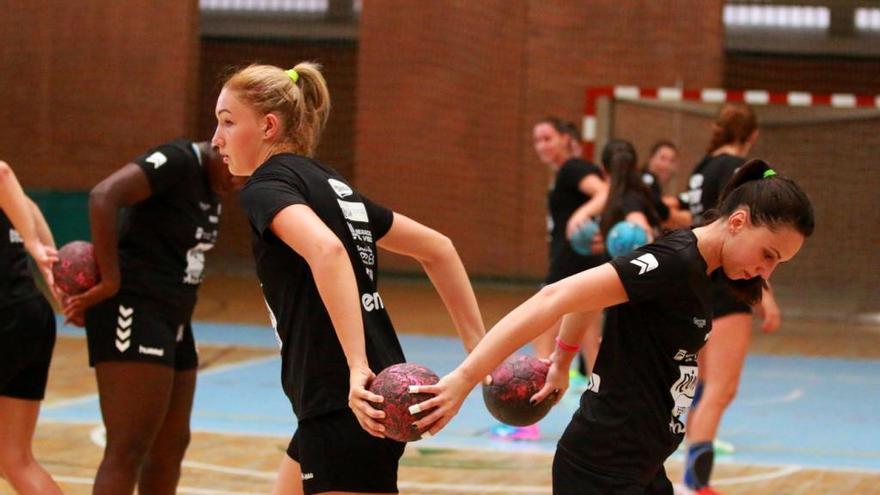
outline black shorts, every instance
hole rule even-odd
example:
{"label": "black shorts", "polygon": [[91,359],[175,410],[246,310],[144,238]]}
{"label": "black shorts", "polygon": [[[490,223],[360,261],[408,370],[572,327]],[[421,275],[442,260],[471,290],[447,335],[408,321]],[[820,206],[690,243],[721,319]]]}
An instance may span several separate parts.
{"label": "black shorts", "polygon": [[725,281],[714,278],[711,281],[713,312],[713,318],[717,319],[724,316],[732,314],[743,313],[751,314],[751,307],[745,303],[736,298]]}
{"label": "black shorts", "polygon": [[289,457],[300,464],[305,495],[331,491],[344,491],[374,493],[397,493],[397,475],[399,460],[405,450],[405,443],[373,437],[363,430],[350,409],[344,409],[304,420],[299,425],[286,451]]}
{"label": "black shorts", "polygon": [[51,358],[56,338],[56,321],[52,308],[42,296],[36,296],[17,302],[13,305],[0,308],[0,395],[27,400],[40,400],[44,399]]}
{"label": "black shorts", "polygon": [[668,478],[662,465],[654,478],[646,485],[634,480],[618,477],[587,468],[575,460],[572,455],[563,449],[557,448],[553,461],[552,474],[553,495],[674,495],[673,485]]}
{"label": "black shorts", "polygon": [[160,305],[153,301],[129,294],[119,294],[87,310],[85,320],[90,366],[103,362],[142,362],[162,364],[173,368],[179,372],[198,368],[198,357],[191,326],[190,318],[173,318],[163,311]]}

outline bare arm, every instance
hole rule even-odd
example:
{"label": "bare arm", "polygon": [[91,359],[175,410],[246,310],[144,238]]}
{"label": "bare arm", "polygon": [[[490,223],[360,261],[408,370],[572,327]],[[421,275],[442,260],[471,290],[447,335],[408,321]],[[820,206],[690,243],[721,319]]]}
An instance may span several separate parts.
{"label": "bare arm", "polygon": [[419,430],[431,425],[430,434],[435,434],[447,424],[458,410],[469,391],[507,357],[542,332],[562,316],[570,313],[595,311],[628,301],[621,281],[613,267],[608,263],[580,273],[547,286],[503,318],[489,331],[477,347],[454,371],[442,378],[437,385],[420,387],[421,391],[438,394],[433,398],[419,404],[420,410],[437,409],[417,423]]}
{"label": "bare arm", "polygon": [[152,193],[145,173],[137,164],[130,163],[117,170],[98,184],[89,193],[89,215],[95,256],[101,278],[97,285],[80,295],[70,297],[64,306],[64,313],[68,320],[76,324],[82,324],[82,316],[85,310],[103,300],[112,296],[119,290],[120,280],[118,253],[118,237],[117,226],[118,212],[122,208],[147,199]]}
{"label": "bare arm", "polygon": [[467,352],[472,352],[486,332],[473,289],[468,278],[465,268],[454,246],[449,238],[407,217],[395,213],[392,226],[388,233],[378,241],[378,245],[393,252],[409,256],[418,260],[435,287],[450,315]]}
{"label": "bare arm", "polygon": [[54,282],[51,267],[57,259],[57,255],[51,233],[42,215],[37,207],[25,194],[12,169],[6,162],[0,161],[0,207],[22,238],[25,248],[30,254],[36,263],[51,292],[55,296]]}
{"label": "bare arm", "polygon": [[359,293],[353,268],[347,252],[339,239],[307,205],[295,204],[282,209],[273,219],[270,227],[273,233],[304,258],[311,270],[322,301],[326,308],[346,358],[350,372],[350,384],[349,405],[366,431],[374,436],[383,437],[384,427],[375,420],[383,418],[385,413],[371,407],[367,401],[382,402],[383,398],[366,390],[367,383],[374,377],[368,363]]}
{"label": "bare arm", "polygon": [[36,203],[29,198],[28,198],[34,219],[38,239],[46,246],[55,249],[56,247],[55,241],[47,222],[46,221],[44,216]]}
{"label": "bare arm", "polygon": [[599,214],[603,209],[607,200],[608,190],[608,183],[599,176],[595,174],[590,174],[583,178],[579,184],[579,190],[585,194],[591,196],[591,199],[579,207],[571,216],[566,227],[566,236],[570,239],[574,233],[580,226],[591,218]]}

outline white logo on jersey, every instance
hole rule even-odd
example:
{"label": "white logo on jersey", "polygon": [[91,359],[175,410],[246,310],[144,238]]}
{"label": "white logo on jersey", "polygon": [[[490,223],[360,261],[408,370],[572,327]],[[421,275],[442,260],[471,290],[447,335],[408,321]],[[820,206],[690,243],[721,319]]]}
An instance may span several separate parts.
{"label": "white logo on jersey", "polygon": [[115,345],[119,352],[122,353],[126,351],[131,345],[131,340],[133,317],[133,308],[129,307],[127,308],[120,304],[118,308],[117,326],[116,331]]}
{"label": "white logo on jersey", "polygon": [[589,378],[589,386],[587,390],[595,393],[599,393],[599,387],[600,389],[601,377],[597,374],[593,372]]}
{"label": "white logo on jersey", "polygon": [[684,424],[680,421],[680,416],[687,412],[693,400],[697,384],[698,370],[697,366],[679,365],[680,373],[680,378],[671,386],[670,393],[674,402],[674,406],[671,412],[670,430],[674,433],[684,433]]}
{"label": "white logo on jersey", "polygon": [[651,271],[655,269],[659,266],[659,263],[652,253],[648,253],[630,261],[630,263],[635,265],[640,268],[639,275],[641,275]]}
{"label": "white logo on jersey", "polygon": [[368,312],[375,310],[384,309],[384,303],[381,298],[378,292],[371,293],[373,294],[367,293],[362,295],[361,298],[362,304],[365,310]]}
{"label": "white logo on jersey", "polygon": [[178,326],[176,337],[176,342],[181,342],[183,341],[184,333],[184,325],[182,324]]}
{"label": "white logo on jersey", "polygon": [[653,185],[655,181],[653,175],[649,174],[650,173],[646,173],[642,175],[642,179],[643,183],[649,186]]}
{"label": "white logo on jersey", "polygon": [[696,361],[697,355],[696,353],[691,353],[684,349],[680,349],[673,358],[676,361],[681,361],[685,360],[690,361]]}
{"label": "white logo on jersey", "polygon": [[164,356],[164,349],[159,348],[147,347],[140,345],[139,346],[138,350],[140,354],[159,356],[160,357]]}
{"label": "white logo on jersey", "polygon": [[12,228],[10,228],[9,233],[9,242],[13,244],[19,243],[23,243],[23,239],[18,231]]}
{"label": "white logo on jersey", "polygon": [[310,480],[314,478],[314,474],[312,473],[303,473],[302,472],[301,477],[303,481]]}
{"label": "white logo on jersey", "polygon": [[374,280],[374,272],[373,270],[369,268],[365,268],[366,273],[370,279],[370,280]]}
{"label": "white logo on jersey", "polygon": [[[282,348],[282,341],[279,334],[277,330],[277,319],[268,302],[264,296],[264,302],[268,311],[271,325],[275,334],[276,339],[279,349]],[[260,285],[262,286],[262,282]]]}
{"label": "white logo on jersey", "polygon": [[202,242],[197,244],[192,248],[188,250],[186,254],[187,266],[185,270],[185,275],[183,279],[183,283],[193,285],[197,285],[202,281],[205,262],[205,252],[213,248],[215,244]]}
{"label": "white logo on jersey", "polygon": [[693,321],[694,325],[701,329],[705,328],[707,321],[706,319],[700,319],[694,316]]}
{"label": "white logo on jersey", "polygon": [[145,161],[154,165],[154,169],[158,169],[167,162],[167,158],[162,152],[155,152],[145,159]]}
{"label": "white logo on jersey", "polygon": [[361,246],[356,246],[363,263],[367,265],[371,266],[375,264],[375,256],[372,250],[369,246]]}
{"label": "white logo on jersey", "polygon": [[340,198],[344,198],[353,194],[353,190],[346,184],[338,180],[330,178],[332,179],[328,179],[328,182],[335,192]]}
{"label": "white logo on jersey", "polygon": [[351,221],[364,223],[369,222],[369,220],[366,209],[363,203],[359,202],[350,202],[339,200],[337,200],[345,218]]}
{"label": "white logo on jersey", "polygon": [[203,211],[207,211],[211,208],[211,204],[209,203],[199,201],[199,205],[200,207]]}

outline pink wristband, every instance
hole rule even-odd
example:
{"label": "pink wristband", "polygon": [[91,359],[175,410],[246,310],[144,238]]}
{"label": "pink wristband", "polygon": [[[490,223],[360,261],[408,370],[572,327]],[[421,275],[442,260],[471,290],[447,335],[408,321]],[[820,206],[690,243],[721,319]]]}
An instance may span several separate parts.
{"label": "pink wristband", "polygon": [[577,345],[568,344],[561,340],[558,335],[555,340],[558,347],[563,350],[569,352],[576,352],[580,350],[581,346]]}

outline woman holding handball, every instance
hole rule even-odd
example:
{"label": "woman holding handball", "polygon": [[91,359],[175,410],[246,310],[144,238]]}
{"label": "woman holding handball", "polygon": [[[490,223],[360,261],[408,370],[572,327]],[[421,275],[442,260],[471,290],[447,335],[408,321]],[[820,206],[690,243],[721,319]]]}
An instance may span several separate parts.
{"label": "woman holding handball", "polygon": [[555,351],[545,386],[532,400],[542,401],[557,389],[564,391],[568,383],[568,367],[573,355],[571,343],[578,342],[584,327],[576,323],[585,316],[607,308],[605,331],[590,386],[558,444],[553,466],[553,493],[557,495],[612,494],[673,494],[673,488],[665,473],[662,462],[677,448],[684,435],[683,416],[694,397],[697,375],[697,354],[712,330],[712,273],[722,269],[736,295],[750,304],[760,300],[762,287],[780,263],[792,260],[814,228],[814,214],[808,198],[793,181],[778,176],[762,161],[754,160],[742,166],[728,186],[716,211],[707,213],[704,224],[693,229],[676,231],[599,267],[571,276],[547,287],[502,319],[458,368],[432,386],[421,386],[418,391],[437,394],[420,405],[421,410],[437,409],[415,423],[435,435],[455,415],[469,391],[502,360],[557,319],[564,317],[560,334],[561,344]]}
{"label": "woman holding handball", "polygon": [[44,398],[49,369],[56,336],[56,323],[52,308],[36,287],[28,265],[27,254],[31,255],[54,297],[54,286],[51,267],[57,258],[53,237],[43,216],[36,204],[25,195],[11,167],[0,159],[0,269],[0,359],[0,473],[20,495],[61,495],[61,490],[34,457],[31,446],[41,402]]}
{"label": "woman holding handball", "polygon": [[446,306],[467,351],[474,348],[485,332],[474,294],[456,249],[446,236],[367,199],[334,170],[313,158],[330,111],[330,96],[318,65],[302,62],[290,71],[267,65],[253,65],[239,71],[226,80],[216,105],[217,128],[213,139],[233,175],[250,177],[241,192],[241,202],[250,222],[257,273],[281,347],[283,387],[299,423],[282,463],[273,493],[278,495],[328,493],[397,493],[397,466],[405,444],[384,438],[383,413],[369,405],[384,399],[366,390],[368,383],[384,368],[404,361],[404,356],[378,289],[378,246],[419,260]]}

